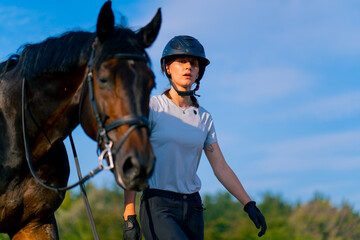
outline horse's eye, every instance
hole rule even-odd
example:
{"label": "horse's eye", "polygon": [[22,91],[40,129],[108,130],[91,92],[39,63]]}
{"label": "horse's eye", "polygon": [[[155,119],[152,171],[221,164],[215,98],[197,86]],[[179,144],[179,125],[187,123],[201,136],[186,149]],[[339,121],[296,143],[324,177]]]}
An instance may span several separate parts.
{"label": "horse's eye", "polygon": [[100,78],[99,81],[100,83],[104,84],[108,82],[107,78]]}

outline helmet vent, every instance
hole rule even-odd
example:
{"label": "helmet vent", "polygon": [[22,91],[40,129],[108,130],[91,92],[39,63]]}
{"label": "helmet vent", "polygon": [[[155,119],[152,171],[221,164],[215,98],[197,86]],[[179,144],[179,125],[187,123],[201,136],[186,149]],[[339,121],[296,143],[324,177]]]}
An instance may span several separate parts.
{"label": "helmet vent", "polygon": [[203,46],[200,45],[199,48],[199,52],[205,54],[205,52]]}
{"label": "helmet vent", "polygon": [[180,50],[183,48],[180,42],[179,41],[174,39],[174,41],[173,39],[170,43],[170,47],[173,49]]}
{"label": "helmet vent", "polygon": [[184,42],[188,47],[193,48],[195,47],[196,43],[193,38],[188,37],[184,37],[185,42],[184,40]]}

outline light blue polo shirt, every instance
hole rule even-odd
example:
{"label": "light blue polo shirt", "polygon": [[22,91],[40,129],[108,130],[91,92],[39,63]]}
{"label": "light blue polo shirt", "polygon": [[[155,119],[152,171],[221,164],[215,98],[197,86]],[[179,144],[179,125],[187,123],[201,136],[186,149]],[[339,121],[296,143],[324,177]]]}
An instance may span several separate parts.
{"label": "light blue polo shirt", "polygon": [[200,106],[199,108],[191,107],[183,109],[178,106],[169,99],[166,95],[153,96],[150,100],[150,110],[149,117],[151,133],[150,139],[156,158],[154,172],[149,181],[149,188],[153,188],[188,194],[198,192],[201,187],[201,181],[197,175],[197,171],[203,148],[217,141],[213,120],[210,113]]}

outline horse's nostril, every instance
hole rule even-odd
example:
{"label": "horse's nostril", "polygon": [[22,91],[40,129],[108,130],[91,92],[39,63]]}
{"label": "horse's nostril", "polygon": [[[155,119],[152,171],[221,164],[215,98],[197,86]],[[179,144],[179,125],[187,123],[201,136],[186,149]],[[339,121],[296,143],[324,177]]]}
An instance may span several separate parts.
{"label": "horse's nostril", "polygon": [[132,178],[137,175],[138,171],[136,167],[132,162],[132,157],[127,157],[124,163],[123,168],[123,172],[126,177],[131,178]]}

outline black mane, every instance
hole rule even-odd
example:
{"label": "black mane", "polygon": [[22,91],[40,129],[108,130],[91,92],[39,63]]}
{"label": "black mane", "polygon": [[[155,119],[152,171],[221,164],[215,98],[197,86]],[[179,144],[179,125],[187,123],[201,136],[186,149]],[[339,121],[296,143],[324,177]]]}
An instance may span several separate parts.
{"label": "black mane", "polygon": [[[69,72],[75,68],[87,62],[89,58],[91,50],[91,45],[94,41],[96,34],[82,31],[71,31],[65,33],[58,37],[51,37],[42,42],[35,44],[26,44],[21,47],[17,54],[13,54],[7,61],[0,63],[0,77],[16,66],[21,67],[21,76],[30,79],[48,74]],[[115,53],[136,53],[145,55],[149,59],[143,47],[138,41],[134,32],[128,28],[116,27],[109,39],[104,42],[101,56],[98,57],[96,62],[101,63],[108,56]]]}
{"label": "black mane", "polygon": [[37,44],[25,45],[20,55],[18,64],[22,64],[21,76],[29,79],[47,74],[56,73],[68,72],[72,70],[72,68],[76,67],[86,62],[90,54],[90,47],[95,37],[95,34],[87,32],[78,31],[76,32],[69,32],[65,33],[59,37],[51,37],[43,42]]}

